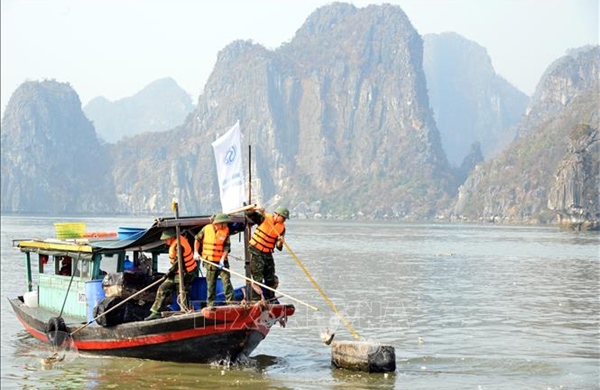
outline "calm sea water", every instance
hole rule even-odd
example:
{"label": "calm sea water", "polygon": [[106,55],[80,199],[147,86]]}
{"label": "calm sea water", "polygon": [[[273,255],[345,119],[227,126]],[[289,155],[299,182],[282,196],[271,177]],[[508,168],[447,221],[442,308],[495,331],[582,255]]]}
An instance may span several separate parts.
{"label": "calm sea water", "polygon": [[[286,242],[362,339],[394,345],[398,370],[391,374],[370,374],[331,368],[331,349],[319,341],[319,333],[326,327],[336,330],[335,340],[353,340],[352,332],[335,315],[288,252],[275,254],[281,291],[321,309],[317,313],[296,302],[297,311],[285,328],[275,326],[246,365],[227,367],[215,365],[181,364],[131,359],[97,358],[81,355],[67,363],[44,371],[39,358],[47,355],[47,347],[24,332],[5,299],[26,292],[23,256],[10,246],[12,239],[53,236],[53,223],[65,218],[1,217],[1,319],[2,389],[33,389],[62,388],[93,389],[135,388],[168,389],[476,389],[600,389],[600,236],[596,233],[564,232],[552,227],[526,227],[483,225],[452,225],[310,221],[290,220]],[[150,218],[84,218],[89,230],[117,230],[118,226],[148,226]],[[242,244],[233,239],[233,255],[241,256]],[[234,271],[243,272],[243,262],[233,260]]]}

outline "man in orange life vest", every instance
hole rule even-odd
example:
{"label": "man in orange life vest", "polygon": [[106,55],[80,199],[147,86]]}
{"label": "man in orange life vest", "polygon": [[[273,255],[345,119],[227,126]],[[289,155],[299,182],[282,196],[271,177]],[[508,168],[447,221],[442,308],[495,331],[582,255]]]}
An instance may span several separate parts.
{"label": "man in orange life vest", "polygon": [[[166,275],[166,278],[158,289],[155,301],[151,309],[151,314],[144,320],[151,320],[161,318],[160,312],[166,299],[171,296],[172,292],[178,293],[179,283],[178,260],[178,252],[176,232],[172,227],[163,231],[160,239],[165,240],[165,244],[169,247],[169,259],[171,265]],[[185,268],[183,278],[185,290],[189,294],[189,290],[192,282],[195,276],[198,265],[194,259],[192,249],[188,241],[185,236],[180,235],[180,240],[182,248],[183,263]]]}
{"label": "man in orange life vest", "polygon": [[229,263],[227,257],[231,247],[228,223],[232,221],[227,214],[217,214],[211,224],[205,225],[195,237],[194,248],[194,259],[204,259],[207,272],[206,278],[207,286],[207,307],[213,307],[216,296],[216,289],[217,277],[221,277],[227,303],[233,301],[234,295],[234,290],[230,278],[230,273],[225,269],[229,269]]}
{"label": "man in orange life vest", "polygon": [[[273,214],[265,214],[264,208],[260,207],[247,211],[246,214],[257,226],[250,240],[251,270],[253,280],[260,282],[264,280],[264,284],[268,287],[275,288],[275,268],[273,252],[276,247],[280,252],[283,247],[285,231],[285,222],[289,217],[289,210],[282,206],[278,206]],[[270,300],[274,298],[274,293],[269,290],[264,290],[264,298]],[[257,300],[263,298],[253,289],[252,299]]]}

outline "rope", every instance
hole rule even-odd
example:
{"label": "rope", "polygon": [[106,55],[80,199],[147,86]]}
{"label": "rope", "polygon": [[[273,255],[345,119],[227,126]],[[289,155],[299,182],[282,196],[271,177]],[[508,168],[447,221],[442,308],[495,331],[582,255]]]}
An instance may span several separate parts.
{"label": "rope", "polygon": [[[261,287],[268,289],[268,290],[281,295],[302,304],[316,311],[319,309],[309,304],[291,296],[280,291],[272,288],[252,279],[246,277],[228,268],[223,267],[222,270],[226,270],[225,271],[242,278],[248,282],[253,283]],[[204,259],[200,258],[201,261],[214,266],[215,264]]]}
{"label": "rope", "polygon": [[[189,313],[194,311],[194,309],[192,305],[189,309],[186,305],[187,305],[187,291],[185,294],[186,300],[184,301],[182,295],[180,294],[177,295],[177,302],[182,312]],[[185,304],[182,304],[182,302],[186,302]]]}

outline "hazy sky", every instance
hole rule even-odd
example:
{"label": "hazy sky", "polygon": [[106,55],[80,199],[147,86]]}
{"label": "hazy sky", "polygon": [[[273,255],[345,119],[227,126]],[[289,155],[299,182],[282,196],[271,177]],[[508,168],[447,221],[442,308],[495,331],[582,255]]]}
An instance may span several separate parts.
{"label": "hazy sky", "polygon": [[[69,82],[85,105],[94,97],[103,96],[113,101],[133,95],[156,79],[171,77],[197,101],[216,61],[217,52],[236,39],[250,39],[273,50],[291,39],[314,9],[332,2],[321,0],[44,0],[1,0],[1,102],[2,112],[15,89],[26,80],[54,79],[61,82]],[[355,0],[346,2],[362,7],[370,4],[392,3],[400,6],[420,34],[454,31],[486,48],[497,73],[530,96],[546,68],[569,49],[599,42],[599,0],[397,0],[379,1]]]}

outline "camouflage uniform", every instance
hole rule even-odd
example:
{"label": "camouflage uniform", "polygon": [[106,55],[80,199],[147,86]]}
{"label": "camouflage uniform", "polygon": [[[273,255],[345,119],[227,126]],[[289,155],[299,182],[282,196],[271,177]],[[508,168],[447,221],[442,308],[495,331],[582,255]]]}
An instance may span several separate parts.
{"label": "camouflage uniform", "polygon": [[[161,284],[158,289],[157,294],[149,315],[145,320],[152,320],[161,318],[161,310],[172,293],[179,293],[179,288],[178,257],[178,242],[175,229],[169,228],[162,232],[160,239],[165,241],[169,248],[169,257],[171,265],[166,278]],[[182,247],[183,263],[184,265],[183,278],[185,298],[185,304],[187,307],[187,298],[189,295],[192,282],[197,273],[198,267],[193,258],[192,249],[187,239],[182,235],[179,240]]]}
{"label": "camouflage uniform", "polygon": [[[216,298],[216,289],[217,277],[221,277],[222,282],[227,303],[233,302],[234,297],[234,290],[231,281],[229,272],[224,269],[230,269],[228,259],[223,260],[223,269],[219,269],[219,261],[230,252],[231,246],[228,224],[231,220],[227,214],[222,213],[216,215],[212,223],[203,227],[195,237],[194,249],[195,251],[195,257],[202,258],[207,272],[206,278],[207,286],[207,306],[212,307]],[[202,257],[197,253],[202,248]],[[222,241],[220,245],[216,243]],[[226,238],[224,235],[226,231]]]}
{"label": "camouflage uniform", "polygon": [[[207,288],[207,303],[208,307],[213,307],[216,296],[216,288],[217,278],[220,277],[223,285],[226,301],[229,302],[233,301],[234,297],[234,290],[230,278],[230,273],[223,269],[219,269],[217,265],[214,265],[205,263]],[[223,268],[229,269],[229,261],[225,260]]]}
{"label": "camouflage uniform", "polygon": [[[253,280],[259,281],[269,287],[274,288],[275,284],[275,267],[273,253],[266,253],[250,248],[251,258],[251,272]],[[274,297],[274,293],[272,291],[265,289],[264,294],[265,299],[270,299]],[[260,300],[259,294],[252,290],[252,300]]]}
{"label": "camouflage uniform", "polygon": [[[170,298],[173,293],[178,294],[179,292],[179,276],[177,275],[172,278],[167,278],[159,287],[157,292],[155,301],[150,311],[157,313],[162,311],[164,303]],[[184,289],[188,298],[190,295],[190,288],[195,275],[194,273],[187,273],[187,271],[184,275]]]}

